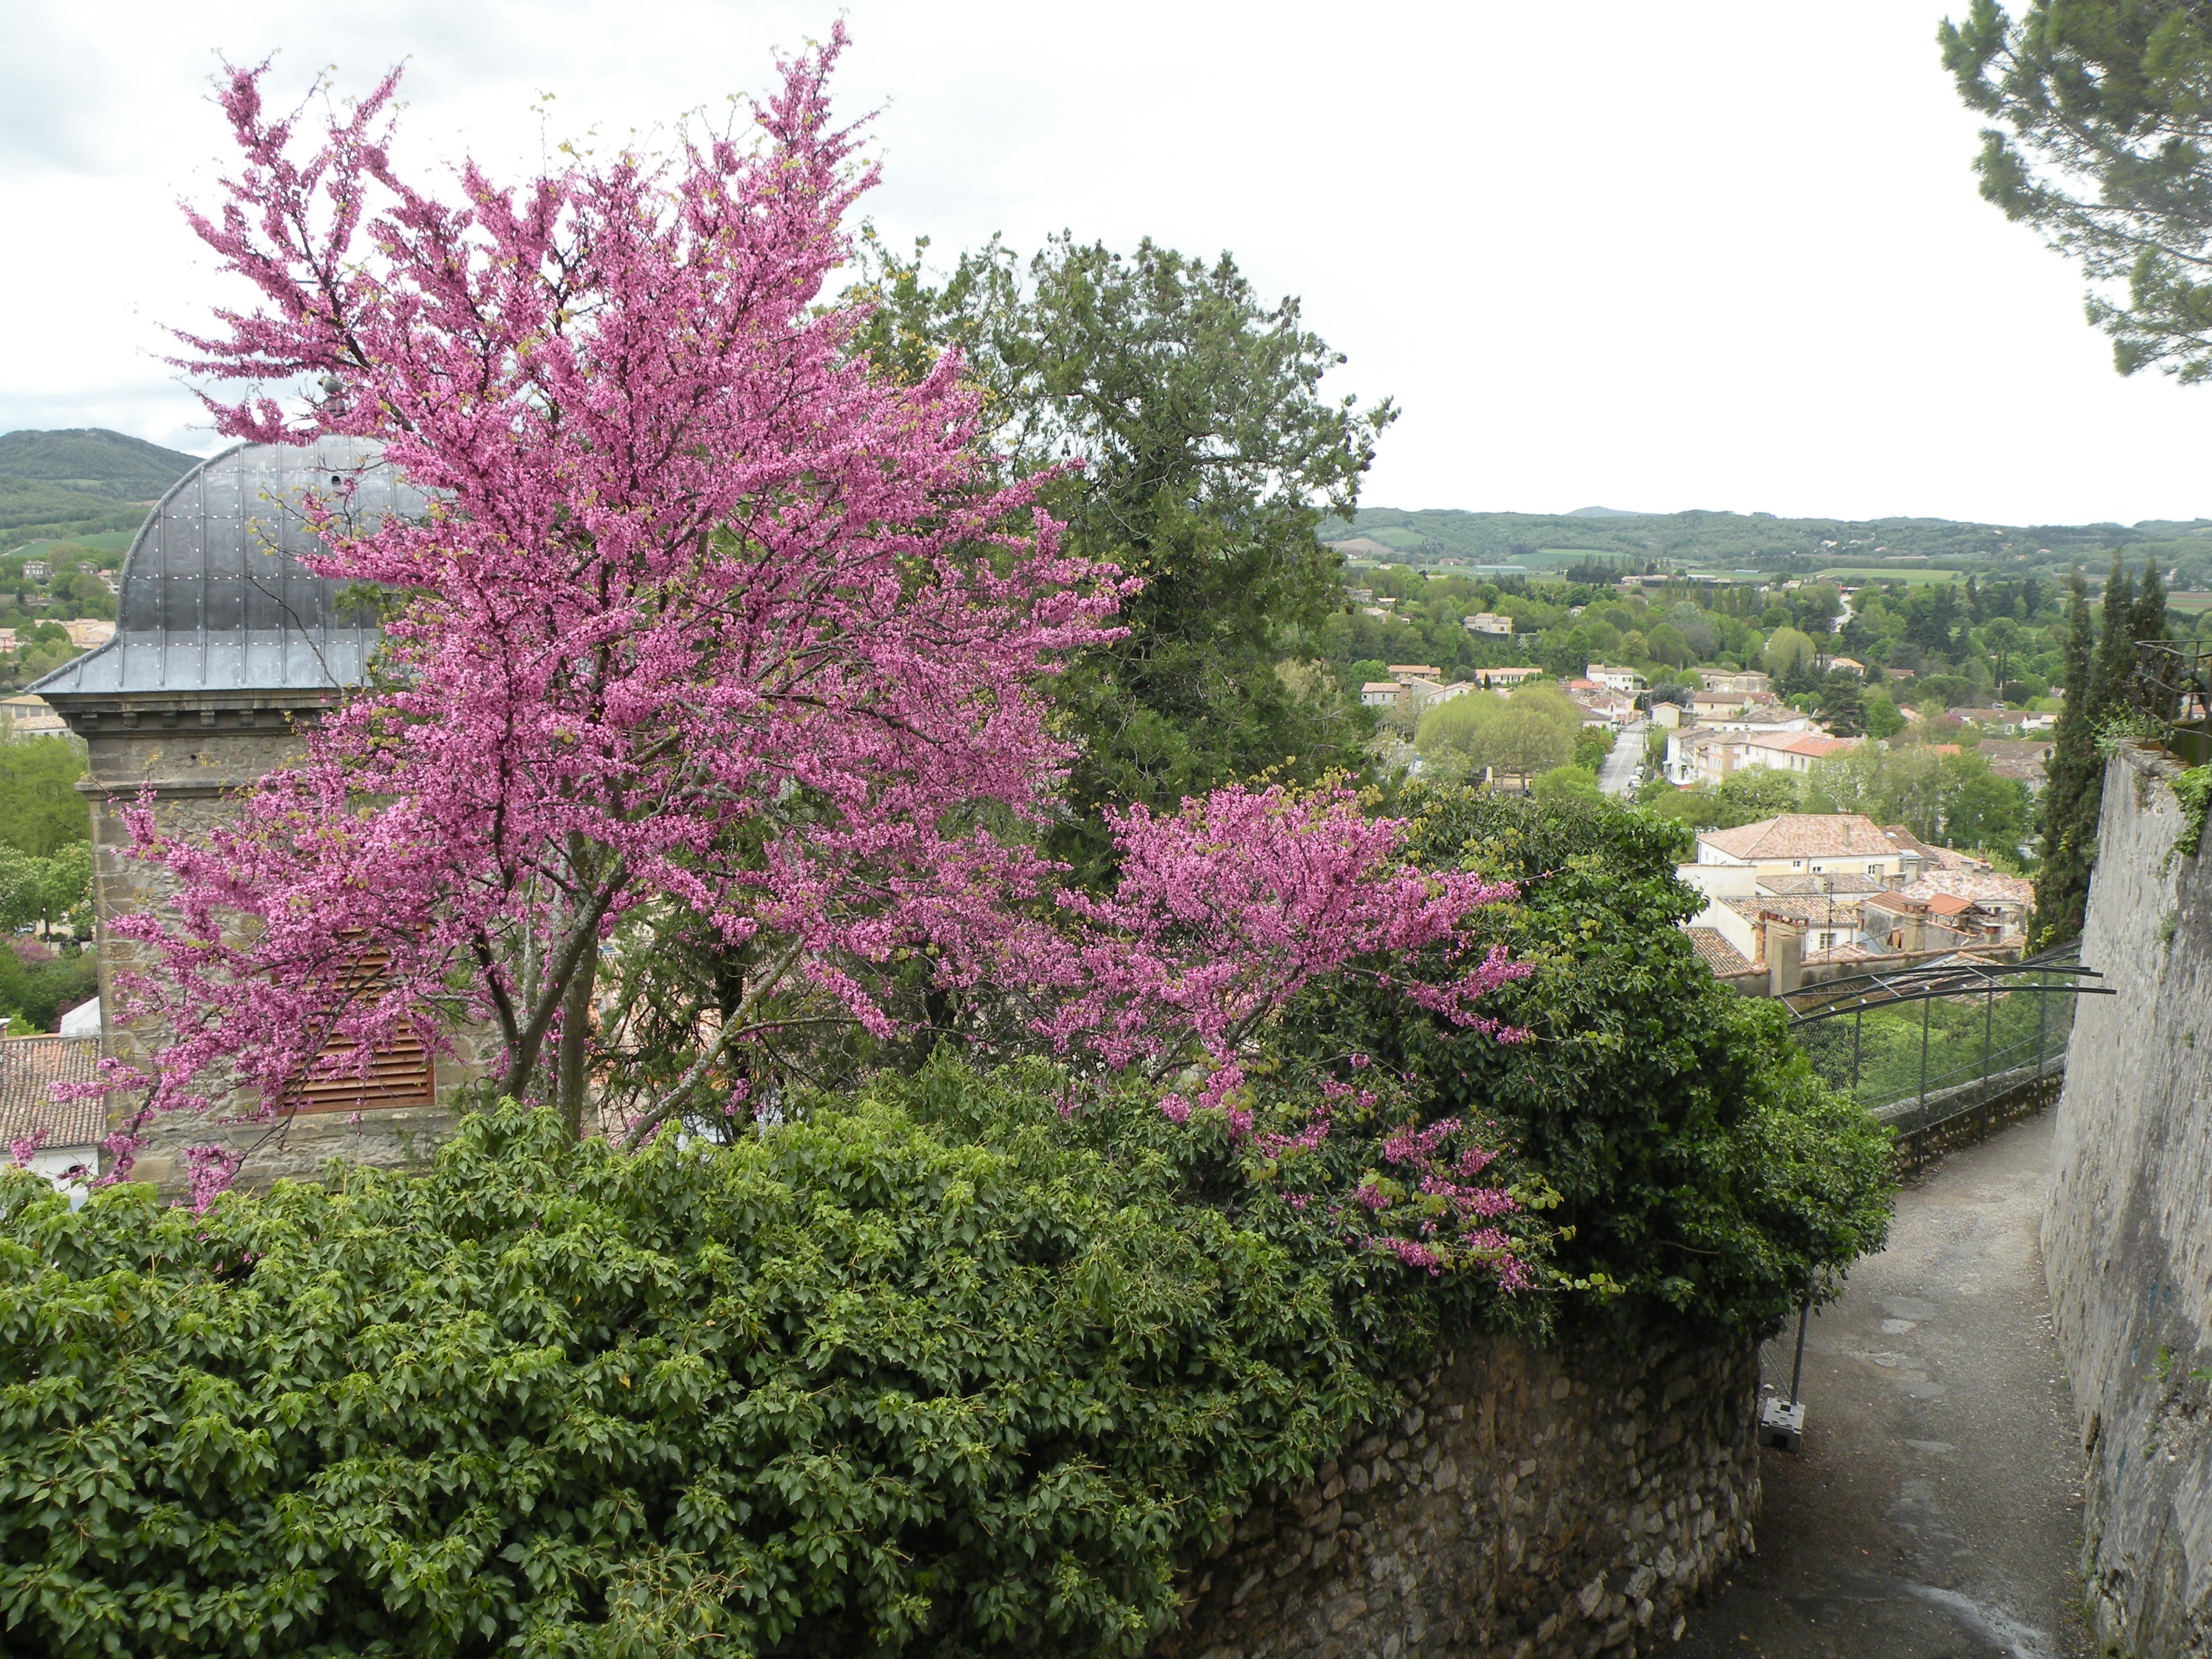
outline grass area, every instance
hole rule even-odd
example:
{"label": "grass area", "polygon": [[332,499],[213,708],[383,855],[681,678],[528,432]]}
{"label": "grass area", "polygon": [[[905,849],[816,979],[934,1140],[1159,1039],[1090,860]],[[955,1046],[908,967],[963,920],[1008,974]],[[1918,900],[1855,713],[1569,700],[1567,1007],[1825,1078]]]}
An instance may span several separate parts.
{"label": "grass area", "polygon": [[2212,591],[2168,592],[2166,602],[2168,611],[2195,615],[2212,609]]}
{"label": "grass area", "polygon": [[115,531],[76,537],[52,538],[27,543],[5,550],[9,556],[36,556],[43,550],[64,544],[82,548],[89,552],[120,554],[126,551],[137,532]]}
{"label": "grass area", "polygon": [[1863,582],[1882,580],[1901,581],[1908,584],[1954,582],[1962,580],[1966,573],[1952,569],[1932,569],[1922,568],[1827,568],[1817,573],[1820,577]]}

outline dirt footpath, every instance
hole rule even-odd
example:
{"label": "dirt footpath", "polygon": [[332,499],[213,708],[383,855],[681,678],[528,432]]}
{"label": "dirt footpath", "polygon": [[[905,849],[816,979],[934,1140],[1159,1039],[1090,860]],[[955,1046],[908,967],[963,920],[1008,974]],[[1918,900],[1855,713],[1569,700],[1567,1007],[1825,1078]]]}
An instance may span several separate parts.
{"label": "dirt footpath", "polygon": [[[1952,1157],[1901,1194],[1888,1249],[1855,1267],[1844,1297],[1811,1322],[1805,1358],[1806,1441],[1801,1455],[1766,1451],[1758,1551],[1690,1621],[1677,1652],[1689,1659],[2084,1659],[2093,1651],[2079,1613],[2082,1463],[2072,1407],[2051,1332],[2037,1233],[2047,1182],[2053,1115],[2047,1113]],[[1786,1393],[1795,1326],[1763,1354],[1765,1377]]]}

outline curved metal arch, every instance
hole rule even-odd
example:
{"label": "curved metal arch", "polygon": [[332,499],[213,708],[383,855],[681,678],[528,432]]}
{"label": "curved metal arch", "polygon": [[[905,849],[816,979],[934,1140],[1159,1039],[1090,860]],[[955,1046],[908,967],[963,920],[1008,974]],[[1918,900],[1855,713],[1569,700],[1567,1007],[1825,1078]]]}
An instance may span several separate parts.
{"label": "curved metal arch", "polygon": [[[1781,999],[1791,1009],[1791,1028],[1893,1004],[1980,994],[1994,991],[2043,995],[2114,994],[2114,988],[2075,982],[2077,978],[2101,979],[2101,974],[2073,960],[2079,947],[2069,945],[2016,963],[1984,963],[1970,960],[1946,960],[1889,973],[1862,975],[1799,988]],[[2065,975],[2064,983],[2022,982],[2030,975]]]}

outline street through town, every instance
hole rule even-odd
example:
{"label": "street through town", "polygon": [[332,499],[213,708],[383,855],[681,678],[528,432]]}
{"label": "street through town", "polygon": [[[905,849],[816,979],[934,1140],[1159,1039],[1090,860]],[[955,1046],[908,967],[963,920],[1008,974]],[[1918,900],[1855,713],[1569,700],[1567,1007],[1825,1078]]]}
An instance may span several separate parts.
{"label": "street through town", "polygon": [[[1845,1297],[1813,1320],[1805,1357],[1806,1437],[1802,1454],[1766,1450],[1757,1553],[1689,1622],[1679,1653],[1698,1659],[2083,1659],[2093,1651],[2079,1613],[2081,1451],[2051,1327],[2038,1240],[2055,1115],[2048,1112],[1951,1157],[1902,1193],[1888,1249],[1854,1267]],[[1795,1325],[1763,1352],[1765,1376],[1787,1392]]]}
{"label": "street through town", "polygon": [[1613,749],[1603,759],[1599,775],[1599,788],[1604,795],[1625,798],[1633,793],[1644,756],[1648,725],[1640,721],[1619,732]]}

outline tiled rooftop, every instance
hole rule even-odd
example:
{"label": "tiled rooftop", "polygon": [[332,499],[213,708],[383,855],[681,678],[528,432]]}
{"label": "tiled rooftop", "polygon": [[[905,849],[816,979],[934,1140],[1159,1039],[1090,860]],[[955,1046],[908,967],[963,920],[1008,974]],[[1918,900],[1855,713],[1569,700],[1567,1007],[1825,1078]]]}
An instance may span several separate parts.
{"label": "tiled rooftop", "polygon": [[1880,856],[1893,851],[1890,841],[1872,820],[1861,814],[1789,814],[1732,829],[1704,832],[1698,836],[1698,842],[1744,862],[1820,857]]}
{"label": "tiled rooftop", "polygon": [[1773,916],[1796,922],[1826,927],[1832,921],[1837,926],[1854,926],[1862,902],[1858,896],[1839,895],[1832,898],[1814,894],[1729,897],[1719,902],[1735,913],[1754,921],[1764,916]]}
{"label": "tiled rooftop", "polygon": [[1848,874],[1766,875],[1759,878],[1758,886],[1760,891],[1773,894],[1833,894],[1838,896],[1862,896],[1884,891],[1885,884],[1880,878]]}
{"label": "tiled rooftop", "polygon": [[1978,904],[2008,904],[2032,908],[2033,902],[2033,884],[2027,879],[1984,870],[1929,869],[1903,891],[1911,896],[1923,896],[1933,894],[1952,895]]}
{"label": "tiled rooftop", "polygon": [[1716,929],[1706,927],[1691,927],[1687,931],[1694,946],[1713,973],[1721,975],[1736,975],[1753,971],[1755,965],[1747,959]]}
{"label": "tiled rooftop", "polygon": [[96,1146],[107,1133],[104,1109],[97,1099],[57,1103],[51,1097],[50,1086],[55,1083],[94,1081],[101,1044],[99,1039],[47,1036],[0,1040],[0,1146],[40,1136],[42,1147],[53,1148]]}

